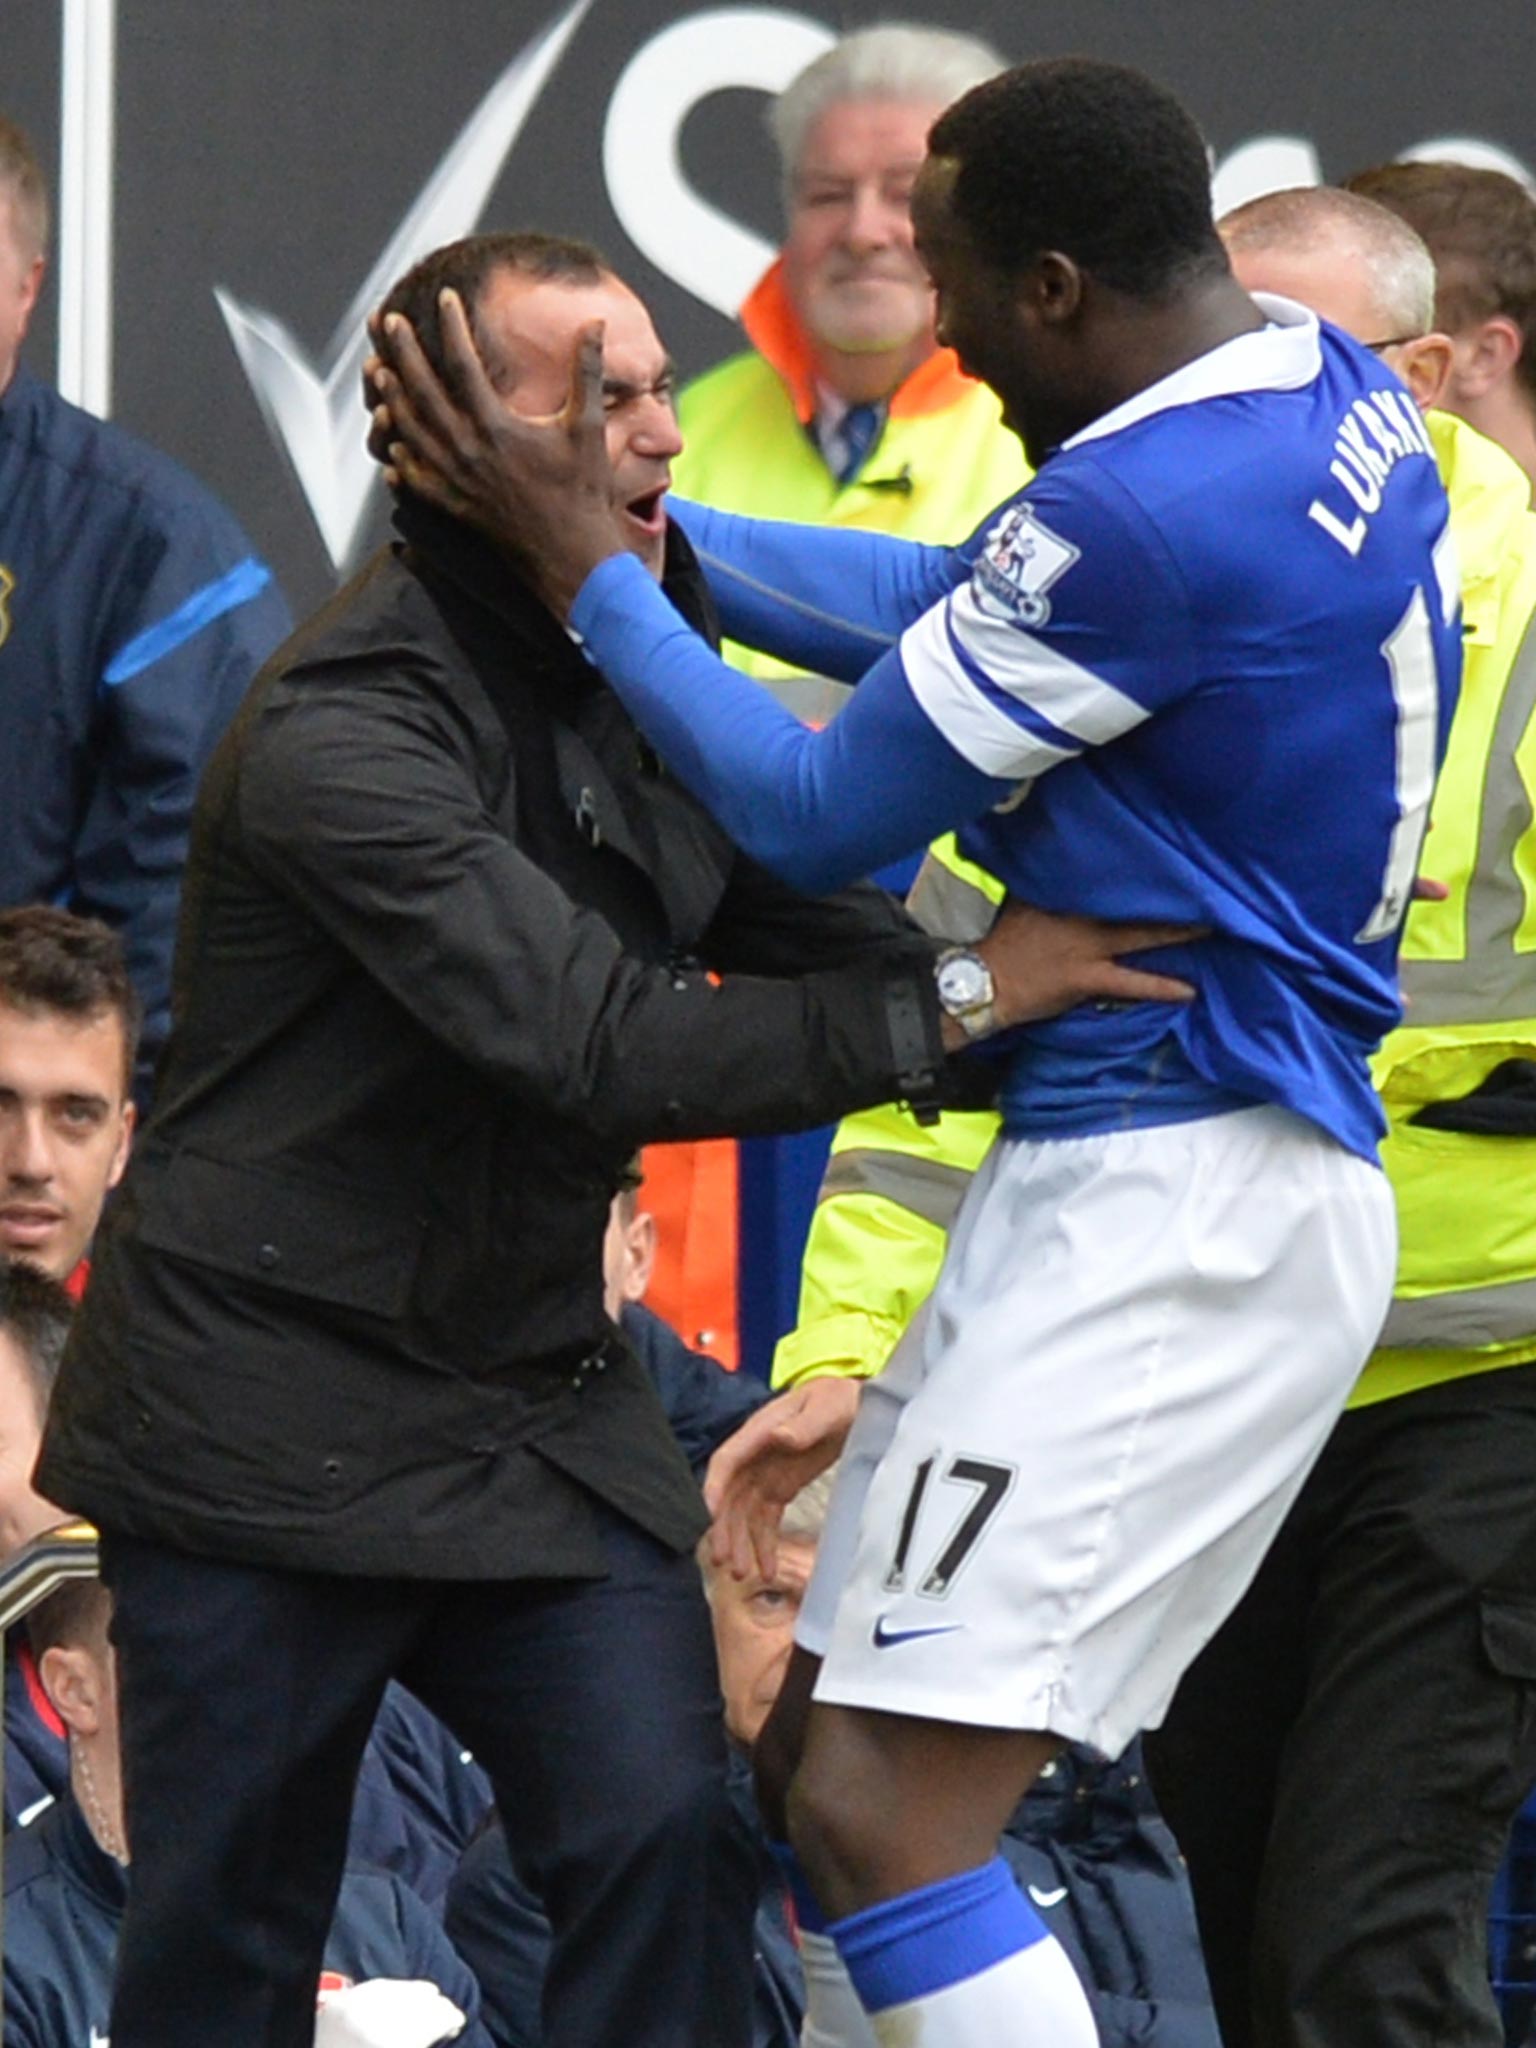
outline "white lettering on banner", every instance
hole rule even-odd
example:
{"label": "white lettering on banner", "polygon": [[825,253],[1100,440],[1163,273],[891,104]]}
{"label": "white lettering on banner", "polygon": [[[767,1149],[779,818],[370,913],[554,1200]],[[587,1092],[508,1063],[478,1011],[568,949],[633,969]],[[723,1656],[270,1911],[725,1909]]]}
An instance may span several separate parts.
{"label": "white lettering on banner", "polygon": [[[335,571],[350,566],[378,474],[365,449],[356,388],[368,345],[364,319],[396,277],[430,249],[474,230],[504,164],[592,0],[576,0],[502,71],[376,260],[317,361],[278,316],[214,288],[231,340],[274,439],[287,455]],[[775,252],[769,242],[692,189],[683,176],[678,138],[691,111],[713,93],[733,87],[775,93],[836,39],[833,28],[809,15],[771,5],[710,8],[668,24],[639,46],[620,74],[603,119],[602,160],[608,199],[631,244],[679,288],[731,318]],[[1273,190],[1319,182],[1322,174],[1315,144],[1303,135],[1265,134],[1240,143],[1212,167],[1216,213]],[[1401,425],[1387,412],[1339,454],[1335,472],[1352,502],[1347,519],[1317,500],[1312,518],[1353,554],[1364,539],[1363,511],[1398,454]],[[1536,190],[1529,168],[1505,149],[1474,137],[1445,136],[1402,153],[1499,167]]]}
{"label": "white lettering on banner", "polygon": [[293,466],[331,560],[338,573],[347,567],[378,472],[366,449],[357,385],[369,346],[365,320],[397,277],[428,252],[473,230],[506,158],[592,0],[578,0],[504,69],[437,167],[364,280],[339,323],[318,368],[284,323],[261,309],[243,305],[220,286],[214,291],[241,362],[272,432]]}
{"label": "white lettering on banner", "polygon": [[[603,139],[604,172],[610,201],[623,228],[643,255],[696,298],[732,318],[775,254],[773,246],[702,198],[682,177],[678,140],[685,120],[694,107],[717,90],[746,87],[775,95],[836,40],[832,30],[818,21],[777,8],[723,8],[693,15],[666,28],[639,49],[620,76],[608,108]],[[759,147],[771,148],[765,132]]]}

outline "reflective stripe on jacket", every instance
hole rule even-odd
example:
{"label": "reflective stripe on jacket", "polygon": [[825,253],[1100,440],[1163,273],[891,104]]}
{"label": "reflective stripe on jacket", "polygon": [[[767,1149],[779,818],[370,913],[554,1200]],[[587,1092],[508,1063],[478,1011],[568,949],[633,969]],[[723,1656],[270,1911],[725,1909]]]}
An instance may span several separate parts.
{"label": "reflective stripe on jacket", "polygon": [[[1536,640],[1536,524],[1524,475],[1500,449],[1448,414],[1428,417],[1446,483],[1463,576],[1467,641],[1464,681],[1423,865],[1452,891],[1445,904],[1415,903],[1404,935],[1402,972],[1411,1020],[1384,1042],[1374,1066],[1391,1126],[1382,1155],[1398,1201],[1401,1262],[1384,1345],[1370,1359],[1350,1403],[1357,1406],[1465,1374],[1536,1359],[1536,1130],[1483,1134],[1411,1121],[1430,1104],[1449,1105],[1475,1091],[1505,1061],[1536,1061]],[[798,1327],[779,1344],[773,1378],[781,1386],[833,1370],[863,1377],[876,1371],[936,1278],[945,1234],[968,1176],[985,1150],[984,1118],[948,1116],[924,1131],[896,1108],[844,1120],[809,1240]],[[996,885],[953,855],[952,845],[920,875],[912,909],[928,927],[961,939],[980,935]]]}
{"label": "reflective stripe on jacket", "polygon": [[1508,1061],[1536,1061],[1536,635],[1536,523],[1524,474],[1503,451],[1451,415],[1431,414],[1428,421],[1451,500],[1453,530],[1462,566],[1466,639],[1463,684],[1422,865],[1452,892],[1445,903],[1417,902],[1410,911],[1401,953],[1408,1021],[1384,1042],[1374,1067],[1391,1125],[1382,1155],[1397,1197],[1400,1235],[1399,1277],[1384,1336],[1352,1399],[1355,1406],[1463,1374],[1536,1358],[1536,1109],[1508,1114],[1498,1135],[1417,1121],[1467,1097]]}

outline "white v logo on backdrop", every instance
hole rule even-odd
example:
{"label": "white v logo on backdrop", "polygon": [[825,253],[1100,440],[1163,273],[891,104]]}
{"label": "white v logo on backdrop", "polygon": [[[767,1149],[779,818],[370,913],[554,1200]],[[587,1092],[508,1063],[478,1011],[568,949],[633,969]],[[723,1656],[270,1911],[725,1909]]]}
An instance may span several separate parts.
{"label": "white v logo on backdrop", "polygon": [[243,368],[275,438],[290,459],[335,570],[342,573],[350,559],[378,471],[367,454],[359,381],[368,346],[365,319],[399,275],[432,249],[472,231],[520,131],[592,0],[578,0],[505,68],[443,158],[365,278],[342,317],[317,367],[286,324],[260,308],[244,305],[221,286],[214,292]]}

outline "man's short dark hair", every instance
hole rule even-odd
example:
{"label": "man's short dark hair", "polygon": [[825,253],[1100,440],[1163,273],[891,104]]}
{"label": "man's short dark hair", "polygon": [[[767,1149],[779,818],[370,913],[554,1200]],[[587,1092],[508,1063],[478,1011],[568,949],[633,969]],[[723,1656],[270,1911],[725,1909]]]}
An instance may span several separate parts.
{"label": "man's short dark hair", "polygon": [[142,1004],[130,980],[121,940],[105,923],[47,905],[30,905],[0,911],[0,1003],[23,1012],[52,1011],[83,1023],[111,1013],[120,1021],[124,1038],[125,1090],[131,1083],[142,1021]]}
{"label": "man's short dark hair", "polygon": [[0,1260],[0,1334],[8,1338],[21,1357],[31,1385],[40,1422],[46,1418],[73,1315],[73,1301],[58,1281],[25,1261]]}
{"label": "man's short dark hair", "polygon": [[583,286],[599,284],[614,274],[601,254],[587,243],[532,231],[474,235],[442,247],[422,259],[391,288],[380,311],[402,314],[410,323],[432,368],[446,382],[450,375],[444,351],[439,309],[440,294],[449,288],[457,292],[465,305],[474,337],[493,379],[505,376],[507,368],[498,358],[494,337],[485,335],[477,315],[487,281],[505,269],[538,281]]}
{"label": "man's short dark hair", "polygon": [[49,206],[46,182],[38,158],[26,133],[6,116],[0,113],[0,191],[8,192],[14,203],[17,224],[26,243],[29,257],[41,255],[46,250],[49,228]]}
{"label": "man's short dark hair", "polygon": [[108,1643],[112,1611],[111,1594],[98,1578],[68,1579],[34,1607],[27,1619],[28,1639],[36,1661],[49,1649],[85,1647],[95,1651]]}
{"label": "man's short dark hair", "polygon": [[1200,273],[1219,274],[1229,266],[1212,220],[1209,159],[1198,127],[1173,95],[1136,70],[1080,57],[1022,64],[971,90],[939,118],[928,137],[931,153],[958,166],[950,204],[984,259],[1006,274],[1020,274],[1044,250],[1060,251],[1105,285],[1137,298],[1159,299]]}
{"label": "man's short dark hair", "polygon": [[1427,161],[1383,164],[1357,173],[1345,181],[1346,189],[1371,199],[1405,220],[1427,243],[1437,270],[1437,325],[1453,336],[1498,314],[1515,321],[1524,339],[1515,372],[1529,395],[1536,398],[1536,200],[1521,183],[1501,172],[1453,163]]}

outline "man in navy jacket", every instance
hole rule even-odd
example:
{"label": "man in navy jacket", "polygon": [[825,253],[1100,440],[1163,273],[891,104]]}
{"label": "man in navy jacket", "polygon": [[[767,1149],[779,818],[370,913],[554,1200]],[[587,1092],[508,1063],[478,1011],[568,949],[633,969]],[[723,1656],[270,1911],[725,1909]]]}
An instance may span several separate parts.
{"label": "man in navy jacket", "polygon": [[19,366],[18,355],[46,268],[47,199],[37,161],[22,132],[0,115],[0,730],[0,906],[44,900],[98,915],[121,932],[147,1015],[139,1093],[167,1026],[171,951],[192,800],[202,767],[261,662],[290,630],[290,616],[270,572],[226,508],[173,461],[67,402]]}

